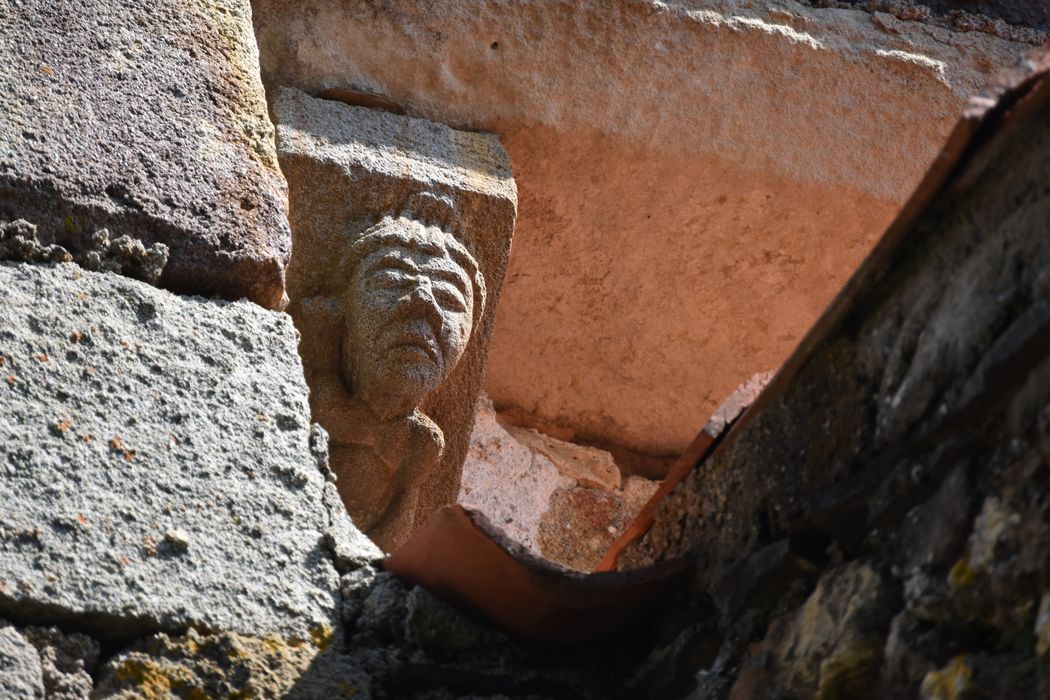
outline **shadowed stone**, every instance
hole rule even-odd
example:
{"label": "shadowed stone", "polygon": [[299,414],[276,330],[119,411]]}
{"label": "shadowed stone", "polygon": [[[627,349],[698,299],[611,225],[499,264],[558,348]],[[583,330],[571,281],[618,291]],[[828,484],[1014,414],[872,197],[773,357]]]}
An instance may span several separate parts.
{"label": "shadowed stone", "polygon": [[454,502],[468,445],[495,309],[507,263],[516,207],[516,191],[504,150],[493,135],[455,131],[443,125],[311,97],[288,88],[277,92],[274,105],[281,162],[290,184],[290,216],[297,253],[289,268],[290,311],[303,338],[300,348],[311,393],[311,412],[330,434],[333,470],[339,475],[340,494],[356,524],[385,549],[394,549],[434,508]]}
{"label": "shadowed stone", "polygon": [[57,628],[30,627],[22,630],[22,634],[36,649],[39,654],[45,693],[48,700],[88,700],[94,684],[92,674],[95,670],[100,654],[100,646],[97,641],[81,633],[64,634]]}
{"label": "shadowed stone", "polygon": [[23,218],[38,227],[43,243],[57,243],[75,251],[98,229],[106,228],[116,238],[127,235],[149,245],[163,242],[170,250],[170,261],[159,284],[176,291],[249,299],[271,308],[281,304],[290,239],[285,218],[286,190],[274,153],[272,125],[267,117],[248,0],[188,3],[175,0],[80,2],[39,2],[16,0],[0,5],[0,191],[0,218]]}

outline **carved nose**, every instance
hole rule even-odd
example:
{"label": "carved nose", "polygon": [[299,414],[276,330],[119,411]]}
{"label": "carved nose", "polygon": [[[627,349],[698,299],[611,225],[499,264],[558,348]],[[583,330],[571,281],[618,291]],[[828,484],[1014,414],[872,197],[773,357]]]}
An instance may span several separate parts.
{"label": "carved nose", "polygon": [[431,280],[425,277],[420,277],[408,296],[410,307],[414,312],[422,314],[427,321],[435,321],[440,324],[442,320],[441,309],[433,292]]}

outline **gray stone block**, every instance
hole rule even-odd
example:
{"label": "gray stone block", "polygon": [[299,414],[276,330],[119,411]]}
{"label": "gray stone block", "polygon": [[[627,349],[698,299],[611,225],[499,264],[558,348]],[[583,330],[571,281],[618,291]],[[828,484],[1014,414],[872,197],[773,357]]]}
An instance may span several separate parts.
{"label": "gray stone block", "polygon": [[176,291],[238,298],[243,296],[271,308],[281,303],[290,239],[285,213],[286,189],[274,152],[272,124],[267,117],[248,0],[185,2],[178,0],[104,0],[100,2],[13,0],[0,4],[0,200],[0,218],[25,219],[38,226],[45,243],[59,243],[74,250],[97,229],[169,246],[172,255],[160,284]]}
{"label": "gray stone block", "polygon": [[51,267],[0,262],[0,446],[0,614],[16,622],[72,624],[106,638],[126,638],[153,630],[182,630],[187,626],[251,634],[307,635],[338,620],[338,577],[326,535],[334,523],[322,497],[326,484],[311,437],[307,390],[296,349],[297,335],[288,317],[248,303],[182,298],[121,276],[83,271],[70,263]]}

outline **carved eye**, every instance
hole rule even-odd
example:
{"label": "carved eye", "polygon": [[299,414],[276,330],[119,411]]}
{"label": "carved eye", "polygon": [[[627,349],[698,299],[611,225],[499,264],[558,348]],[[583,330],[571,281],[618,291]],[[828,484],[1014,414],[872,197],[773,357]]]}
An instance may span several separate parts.
{"label": "carved eye", "polygon": [[379,287],[391,289],[408,287],[411,280],[404,273],[394,270],[380,270],[373,275],[372,280],[373,284]]}
{"label": "carved eye", "polygon": [[458,289],[448,283],[439,282],[433,285],[433,293],[436,299],[443,308],[457,312],[465,312],[467,309],[465,301]]}

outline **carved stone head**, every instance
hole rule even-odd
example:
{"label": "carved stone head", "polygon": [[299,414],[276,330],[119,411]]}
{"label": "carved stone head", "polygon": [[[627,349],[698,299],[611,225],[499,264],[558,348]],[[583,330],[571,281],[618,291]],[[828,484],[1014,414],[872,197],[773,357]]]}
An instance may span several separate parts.
{"label": "carved stone head", "polygon": [[446,379],[466,349],[475,322],[481,315],[485,301],[485,282],[474,258],[453,234],[459,224],[451,207],[432,195],[417,195],[402,215],[385,217],[354,241],[347,254],[347,324],[342,363],[344,374],[353,394],[369,406],[375,414],[385,419],[407,414]]}

